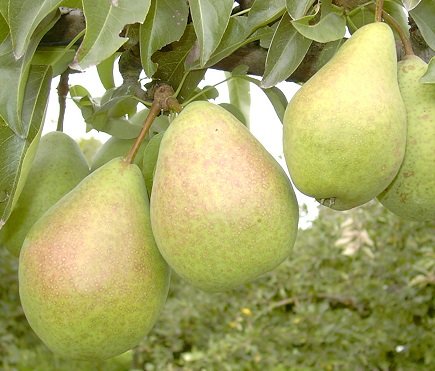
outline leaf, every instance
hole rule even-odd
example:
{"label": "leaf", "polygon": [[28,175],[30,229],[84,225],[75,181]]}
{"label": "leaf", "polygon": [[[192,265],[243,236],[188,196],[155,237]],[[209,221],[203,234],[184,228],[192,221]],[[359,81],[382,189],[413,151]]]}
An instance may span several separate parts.
{"label": "leaf", "polygon": [[[240,113],[242,118],[241,121],[249,128],[250,116],[250,108],[251,102],[249,81],[242,78],[235,77],[228,80],[227,85],[229,96],[230,104],[236,108]],[[226,76],[227,78],[232,75],[226,71]]]}
{"label": "leaf", "polygon": [[137,137],[143,125],[138,125],[125,118],[126,114],[132,115],[136,109],[137,101],[129,91],[128,87],[124,86],[114,89],[108,90],[99,102],[91,97],[90,93],[84,88],[80,86],[72,86],[70,89],[70,94],[73,100],[81,111],[84,119],[87,125],[87,131],[94,129],[105,132],[120,139],[131,139]]}
{"label": "leaf", "polygon": [[[221,60],[234,52],[234,51],[247,44],[267,36],[274,33],[270,27],[263,27],[251,34],[249,25],[246,17],[235,17],[230,19],[228,27],[221,42],[204,67],[209,67],[214,65]],[[190,54],[186,60],[187,68],[194,69],[200,68],[199,64],[191,63],[196,59],[190,58]]]}
{"label": "leaf", "polygon": [[53,77],[62,74],[68,67],[68,66],[72,61],[75,55],[75,50],[70,49],[66,49],[62,47],[39,47],[35,53],[31,62],[32,64],[37,65],[50,65],[52,69]]}
{"label": "leaf", "polygon": [[120,53],[115,53],[110,56],[97,65],[97,71],[101,82],[105,89],[107,90],[115,87],[115,85],[113,71],[115,61],[120,55]]}
{"label": "leaf", "polygon": [[267,25],[277,19],[280,18],[285,10],[285,0],[277,0],[272,2],[268,0],[255,0],[249,12],[248,17],[248,23],[251,31]]}
{"label": "leaf", "polygon": [[152,77],[157,69],[157,64],[150,59],[154,52],[171,43],[180,39],[186,27],[189,10],[188,6],[185,0],[153,0],[151,4],[150,8],[144,23],[140,27],[140,49],[142,65],[147,76]]}
{"label": "leaf", "polygon": [[0,43],[1,43],[6,39],[9,34],[9,26],[6,21],[2,14],[0,12]]}
{"label": "leaf", "polygon": [[418,6],[421,1],[422,0],[402,0],[402,2],[407,11],[411,11],[412,10],[417,6]]}
{"label": "leaf", "polygon": [[432,57],[430,61],[429,62],[427,69],[423,76],[420,78],[420,82],[426,84],[435,84],[435,57]]}
{"label": "leaf", "polygon": [[2,89],[0,89],[0,116],[15,134],[24,138],[27,129],[23,124],[21,117],[25,87],[27,83],[27,76],[30,66],[31,60],[40,41],[47,30],[51,28],[57,19],[56,15],[54,18],[46,17],[33,36],[24,56],[17,61],[14,55],[11,38],[7,37],[0,45],[0,80],[2,83]]}
{"label": "leaf", "polygon": [[265,71],[261,84],[265,89],[275,85],[279,82],[284,80],[293,73],[302,61],[312,42],[313,41],[302,36],[293,26],[289,16],[286,12],[282,18],[274,34],[270,48],[269,48],[266,60]]}
{"label": "leaf", "polygon": [[142,172],[144,177],[145,182],[149,197],[151,195],[152,187],[155,167],[158,157],[159,150],[160,144],[164,134],[164,132],[162,132],[152,137],[145,148],[143,156]]}
{"label": "leaf", "polygon": [[49,66],[32,66],[30,69],[24,91],[22,115],[22,135],[17,135],[3,118],[0,118],[0,228],[0,230],[8,218],[20,194],[35,154],[45,116],[46,106],[48,101],[51,79],[51,70]]}
{"label": "leaf", "polygon": [[248,123],[246,120],[246,118],[242,112],[238,107],[233,104],[229,103],[220,103],[219,105],[230,113],[236,118],[244,125],[247,127],[249,127]]}
{"label": "leaf", "polygon": [[409,12],[412,17],[416,23],[424,39],[428,45],[431,49],[435,50],[435,1],[431,0],[422,0],[419,5]]}
{"label": "leaf", "polygon": [[119,49],[128,39],[118,36],[125,25],[144,21],[150,5],[150,0],[139,0],[135,1],[123,0],[83,0],[83,9],[86,21],[86,33],[84,39],[77,52],[72,68],[79,69],[83,69],[98,64],[109,57]]}
{"label": "leaf", "polygon": [[10,27],[10,33],[14,50],[14,54],[17,59],[21,58],[24,54],[30,41],[30,37],[34,32],[41,21],[52,12],[57,9],[61,2],[60,0],[35,0],[24,2],[21,0],[9,0],[8,22]]}
{"label": "leaf", "polygon": [[296,20],[304,16],[307,12],[310,7],[311,7],[315,0],[287,0],[286,3],[287,10],[289,14],[293,20]]}
{"label": "leaf", "polygon": [[284,94],[280,89],[275,86],[268,88],[263,88],[260,81],[247,75],[243,75],[239,77],[252,83],[262,90],[269,100],[274,108],[277,115],[281,122],[283,121],[284,114],[288,103],[287,99]]}
{"label": "leaf", "polygon": [[194,28],[198,39],[199,47],[199,64],[201,68],[203,68],[213,52],[217,47],[221,41],[225,31],[229,22],[231,11],[234,4],[233,0],[222,0],[218,1],[208,0],[190,0],[189,3]]}
{"label": "leaf", "polygon": [[309,15],[294,21],[292,21],[293,26],[304,36],[309,39],[322,43],[338,40],[344,37],[346,30],[346,19],[342,12],[337,13],[331,5],[331,1],[323,1],[321,8],[321,18],[315,25],[310,23],[315,19],[316,15]]}
{"label": "leaf", "polygon": [[[183,35],[179,41],[172,44],[172,48],[168,51],[158,51],[153,55],[152,60],[158,63],[158,68],[153,78],[159,79],[168,83],[176,90],[183,81],[183,85],[177,97],[181,103],[188,98],[195,89],[204,76],[206,70],[197,70],[186,72],[185,65],[185,61],[196,39],[193,27],[188,25]],[[184,79],[185,73],[188,76]]]}

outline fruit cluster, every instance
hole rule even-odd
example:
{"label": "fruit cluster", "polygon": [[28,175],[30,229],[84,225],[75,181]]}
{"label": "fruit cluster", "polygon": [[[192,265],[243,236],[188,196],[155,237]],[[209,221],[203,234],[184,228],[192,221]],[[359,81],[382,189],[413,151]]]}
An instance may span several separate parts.
{"label": "fruit cluster", "polygon": [[[153,325],[165,302],[171,269],[192,285],[210,292],[234,288],[272,270],[288,257],[296,239],[298,219],[298,205],[289,179],[275,160],[237,119],[224,109],[208,102],[195,102],[185,107],[162,137],[150,198],[139,166],[108,154],[108,146],[115,145],[122,154],[131,143],[111,141],[96,155],[90,176],[88,166],[77,145],[64,133],[50,133],[42,138],[29,176],[13,214],[0,233],[1,242],[20,257],[19,266],[20,299],[28,321],[39,337],[57,354],[80,359],[102,359],[117,355],[135,346]],[[398,75],[393,33],[386,24],[376,23],[362,27],[318,73],[302,87],[289,104],[284,119],[284,151],[291,178],[298,189],[337,210],[346,210],[363,204],[376,197],[388,208],[400,215],[420,220],[434,219],[434,198],[435,88],[417,83],[425,68],[424,62],[412,55],[399,63]]]}

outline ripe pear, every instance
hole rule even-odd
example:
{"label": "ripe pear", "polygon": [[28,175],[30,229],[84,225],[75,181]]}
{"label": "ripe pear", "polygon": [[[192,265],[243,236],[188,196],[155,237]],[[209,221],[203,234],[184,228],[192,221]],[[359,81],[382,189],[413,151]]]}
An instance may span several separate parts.
{"label": "ripe pear", "polygon": [[408,123],[407,142],[404,160],[397,175],[385,191],[378,197],[381,203],[389,210],[401,217],[421,221],[435,221],[435,84],[423,84],[418,81],[427,69],[427,64],[421,59],[413,54],[398,63],[398,80],[401,93],[406,106]]}
{"label": "ripe pear", "polygon": [[89,174],[89,167],[77,143],[65,133],[59,132],[51,132],[41,138],[34,161],[28,175],[25,185],[15,208],[7,222],[0,232],[0,245],[6,246],[11,253],[18,256],[25,237],[32,226],[46,210],[54,204],[63,196],[72,189],[85,177]]}
{"label": "ripe pear", "polygon": [[[121,139],[114,137],[112,137],[104,143],[92,159],[91,170],[92,172],[114,158],[124,156],[128,153],[136,139]],[[148,141],[144,140],[141,145],[137,154],[135,158],[134,163],[141,166],[143,159],[143,153],[145,148]]]}
{"label": "ripe pear", "polygon": [[397,82],[397,66],[395,42],[393,34],[389,26],[383,23],[373,23],[360,28],[345,43],[331,60],[300,88],[288,105],[284,117],[284,153],[290,175],[296,187],[302,192],[317,199],[323,204],[337,210],[347,210],[363,204],[374,198],[385,189],[397,173],[404,156],[406,139],[406,113]]}
{"label": "ripe pear", "polygon": [[95,171],[45,213],[31,229],[23,245],[19,263],[19,289],[22,306],[30,325],[35,332],[52,351],[64,357],[80,359],[103,359],[118,355],[137,345],[152,327],[166,299],[169,281],[169,271],[155,244],[149,218],[149,205],[143,177],[137,165],[127,163],[120,158],[116,158]]}
{"label": "ripe pear", "polygon": [[275,268],[290,254],[296,237],[298,220],[298,207],[290,181],[280,166],[240,121],[223,108],[208,102],[201,101],[189,104],[171,124],[162,139],[156,166],[151,198],[151,224],[158,248],[172,269],[191,284],[206,291],[221,291],[239,286]]}

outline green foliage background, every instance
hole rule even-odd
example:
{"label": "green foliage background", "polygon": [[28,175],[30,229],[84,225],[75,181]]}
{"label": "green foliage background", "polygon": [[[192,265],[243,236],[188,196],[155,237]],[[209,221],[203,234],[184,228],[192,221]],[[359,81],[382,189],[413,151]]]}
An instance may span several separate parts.
{"label": "green foliage background", "polygon": [[[0,249],[0,369],[9,370],[284,370],[435,370],[435,232],[433,224],[410,222],[399,219],[374,202],[363,207],[340,213],[322,207],[319,217],[309,229],[300,231],[292,256],[276,270],[239,289],[219,294],[206,294],[173,277],[171,291],[163,313],[152,331],[135,350],[105,362],[85,363],[63,360],[53,356],[29,329],[19,304],[16,273],[17,261],[7,253],[7,249]],[[342,252],[351,245],[356,252],[349,256]]]}

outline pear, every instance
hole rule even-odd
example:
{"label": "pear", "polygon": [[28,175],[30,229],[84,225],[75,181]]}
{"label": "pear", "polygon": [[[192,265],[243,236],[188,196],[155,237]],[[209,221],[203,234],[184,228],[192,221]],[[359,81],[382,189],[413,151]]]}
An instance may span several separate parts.
{"label": "pear", "polygon": [[140,170],[136,165],[127,163],[119,157],[106,164],[83,180],[80,184],[48,210],[33,226],[24,242],[19,261],[19,290],[22,306],[29,323],[35,332],[52,351],[64,357],[80,359],[103,359],[118,355],[137,345],[152,327],[166,299],[169,281],[169,270],[155,245],[149,218],[149,204],[143,178]]}
{"label": "pear", "polygon": [[6,246],[11,253],[18,256],[25,237],[32,226],[46,210],[72,189],[85,177],[89,174],[89,167],[79,147],[74,140],[64,133],[60,132],[51,132],[41,138],[34,161],[28,175],[25,185],[15,208],[7,222],[0,232],[0,245]]}
{"label": "pear", "polygon": [[296,237],[298,220],[298,207],[290,181],[280,166],[240,121],[223,108],[208,102],[201,101],[189,104],[171,124],[162,139],[156,166],[151,196],[151,224],[158,248],[172,269],[192,285],[206,291],[221,291],[237,287],[275,268],[290,254]]}
{"label": "pear", "polygon": [[[114,158],[118,157],[125,156],[129,151],[136,139],[121,139],[114,137],[112,137],[104,143],[92,159],[91,170],[92,172]],[[148,141],[144,140],[141,145],[137,154],[135,158],[134,163],[141,166],[143,159],[143,153]]]}
{"label": "pear", "polygon": [[397,82],[397,66],[395,42],[393,34],[389,26],[383,23],[374,23],[363,26],[351,36],[329,62],[301,87],[288,104],[284,117],[283,141],[285,158],[291,178],[298,189],[307,195],[314,197],[323,204],[337,210],[347,210],[363,204],[374,198],[388,186],[398,171],[404,156],[406,139],[406,113]]}
{"label": "pear", "polygon": [[421,59],[414,55],[410,55],[398,63],[398,80],[400,89],[407,111],[408,129],[406,150],[404,160],[396,177],[388,187],[378,198],[386,208],[401,217],[419,221],[435,221],[435,154],[434,150],[435,142],[435,85],[418,83],[427,68],[427,64]]}

